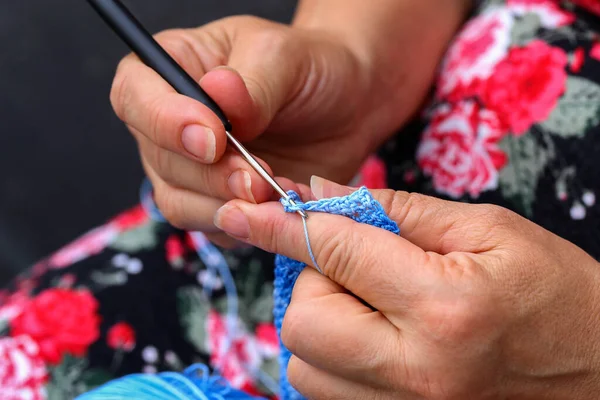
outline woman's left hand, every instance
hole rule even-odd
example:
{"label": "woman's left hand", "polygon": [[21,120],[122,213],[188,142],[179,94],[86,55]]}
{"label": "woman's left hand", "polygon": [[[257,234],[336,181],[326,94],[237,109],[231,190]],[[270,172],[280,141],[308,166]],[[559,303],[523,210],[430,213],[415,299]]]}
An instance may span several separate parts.
{"label": "woman's left hand", "polygon": [[[324,276],[310,268],[305,269],[297,281],[282,329],[282,341],[294,355],[289,364],[288,377],[293,386],[309,399],[590,399],[600,394],[600,265],[581,249],[507,210],[495,206],[461,204],[403,192],[372,191],[389,215],[401,226],[401,236],[342,217],[323,214],[311,214],[308,223],[312,247]],[[302,224],[297,215],[285,214],[278,203],[255,205],[236,200],[227,204],[217,215],[216,224],[236,238],[260,247],[310,264]],[[318,198],[349,194],[350,189],[317,179],[313,181],[313,192]]]}

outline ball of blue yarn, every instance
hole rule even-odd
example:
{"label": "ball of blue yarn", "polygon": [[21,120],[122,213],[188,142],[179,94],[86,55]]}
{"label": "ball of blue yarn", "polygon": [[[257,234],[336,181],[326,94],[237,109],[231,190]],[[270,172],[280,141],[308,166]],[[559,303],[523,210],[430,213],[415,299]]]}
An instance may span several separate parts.
{"label": "ball of blue yarn", "polygon": [[263,398],[254,397],[243,392],[232,388],[223,378],[211,374],[205,365],[197,364],[189,367],[183,373],[167,372],[154,375],[146,374],[134,374],[117,379],[76,398],[76,400],[121,400],[125,399],[146,400],[267,400]]}

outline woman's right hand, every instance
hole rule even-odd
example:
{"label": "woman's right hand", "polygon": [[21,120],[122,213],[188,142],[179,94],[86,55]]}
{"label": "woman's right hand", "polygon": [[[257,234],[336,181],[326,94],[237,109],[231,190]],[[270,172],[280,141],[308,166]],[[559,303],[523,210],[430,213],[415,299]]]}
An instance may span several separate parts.
{"label": "woman's right hand", "polygon": [[[327,19],[327,29],[283,25],[254,17],[238,16],[223,19],[195,29],[166,31],[157,35],[157,40],[221,107],[233,125],[233,133],[276,176],[284,188],[305,191],[309,189],[293,182],[307,183],[311,175],[316,174],[341,182],[350,181],[364,159],[413,113],[426,94],[437,60],[433,59],[430,66],[416,65],[412,70],[431,72],[410,74],[398,65],[382,68],[383,41],[377,46],[331,28],[335,21]],[[213,224],[213,215],[224,202],[237,198],[258,203],[270,200],[273,195],[271,187],[236,153],[226,150],[227,141],[222,123],[208,108],[194,100],[178,94],[165,81],[133,55],[129,55],[120,64],[114,80],[111,100],[116,113],[127,125],[138,143],[144,168],[153,185],[156,204],[168,221],[179,228],[206,232],[218,243],[225,245],[228,240]],[[350,31],[356,33],[362,20],[365,27],[388,36],[398,21],[390,18],[384,30],[366,17],[358,8],[366,7],[372,15],[386,16],[392,11],[404,16],[402,9],[394,10],[398,0],[381,0],[380,9],[355,3],[355,24]],[[415,14],[426,16],[439,9],[437,5],[415,6],[413,0],[404,0],[405,6],[412,14],[404,25],[408,31],[421,26]],[[407,43],[390,43],[399,47],[397,57],[408,51],[418,60],[418,51],[426,58],[431,50],[417,50],[411,38]],[[325,11],[320,8],[334,4],[304,1],[303,8],[313,7],[322,14],[341,11],[340,7]],[[339,22],[347,31],[345,16],[338,16]],[[388,62],[398,64],[391,54]],[[314,19],[308,18],[307,25],[314,24]],[[368,37],[369,31],[361,33],[361,37]],[[454,0],[457,5],[466,0]]]}
{"label": "woman's right hand", "polygon": [[[195,29],[166,31],[156,36],[158,41],[206,91],[221,107],[233,124],[233,133],[275,174],[286,177],[282,184],[288,188],[299,190],[292,182],[304,182],[314,171],[343,180],[350,177],[366,154],[368,145],[363,142],[367,127],[362,125],[367,82],[366,74],[357,57],[341,41],[330,35],[319,35],[253,17],[232,17]],[[209,109],[196,101],[178,94],[157,74],[146,66],[133,54],[121,61],[115,78],[111,98],[116,113],[126,124],[138,143],[144,168],[153,185],[157,204],[169,222],[181,228],[212,233],[217,231],[212,222],[215,211],[226,201],[237,198],[259,203],[270,199],[273,190],[238,154],[226,150],[227,143],[223,125]]]}

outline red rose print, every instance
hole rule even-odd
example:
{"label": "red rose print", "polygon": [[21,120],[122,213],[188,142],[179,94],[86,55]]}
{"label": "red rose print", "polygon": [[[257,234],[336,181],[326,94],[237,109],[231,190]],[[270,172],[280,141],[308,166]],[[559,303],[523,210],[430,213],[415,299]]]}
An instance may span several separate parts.
{"label": "red rose print", "polygon": [[188,232],[189,233],[186,233],[184,238],[185,244],[188,248],[193,250],[195,251],[197,247],[197,245],[195,241],[193,236]]}
{"label": "red rose print", "polygon": [[171,265],[179,267],[183,264],[183,258],[186,250],[182,241],[177,235],[172,235],[165,241],[165,246],[166,256],[167,260]]}
{"label": "red rose print", "polygon": [[597,15],[600,15],[600,1],[596,0],[572,0],[572,4],[573,3],[581,7],[586,9],[591,12]]}
{"label": "red rose print", "polygon": [[583,48],[579,47],[574,51],[570,65],[571,71],[575,73],[576,73],[580,72],[582,67],[584,63],[585,54]]}
{"label": "red rose print", "polygon": [[21,400],[25,399],[34,400],[42,400],[46,399],[44,387],[48,377],[45,365],[39,351],[37,344],[26,335],[14,337],[5,337],[0,339],[0,392],[2,400]]}
{"label": "red rose print", "polygon": [[534,40],[525,47],[511,49],[506,59],[499,63],[496,67],[494,73],[487,82],[483,95],[483,100],[486,107],[495,111],[505,126],[515,134],[519,135],[524,133],[535,123],[544,121],[551,113],[565,89],[567,75],[565,69],[568,59],[566,53],[561,49],[552,47],[540,40]]}
{"label": "red rose print", "polygon": [[590,57],[594,58],[595,60],[600,61],[600,43],[594,43],[590,52]]}
{"label": "red rose print", "polygon": [[107,342],[110,347],[116,350],[120,350],[131,351],[135,347],[136,341],[135,331],[133,329],[130,325],[124,322],[121,322],[114,325],[108,330],[107,337]]}
{"label": "red rose print", "polygon": [[437,88],[437,96],[443,98],[449,97],[453,98],[470,96],[478,92],[480,83],[491,75],[497,63],[501,61],[507,53],[510,42],[510,32],[514,21],[512,17],[505,9],[494,9],[475,18],[468,22],[456,38],[449,50],[443,63]]}
{"label": "red rose print", "polygon": [[120,232],[140,226],[148,220],[148,216],[142,206],[139,205],[121,214],[112,220],[110,223],[118,228]]}
{"label": "red rose print", "polygon": [[21,291],[17,291],[9,296],[3,303],[0,309],[0,321],[4,321],[8,322],[13,319],[22,313],[29,301],[29,297],[26,293]]}
{"label": "red rose print", "polygon": [[76,291],[68,289],[60,289],[54,288],[42,292],[34,298],[25,306],[20,314],[10,321],[11,336],[28,335],[39,345],[42,358],[50,364],[59,364],[64,353],[69,353],[75,356],[83,356],[90,344],[99,338],[99,323],[100,319],[97,313],[98,303],[88,291]]}
{"label": "red rose print", "polygon": [[121,214],[103,226],[96,228],[54,254],[49,260],[48,265],[52,268],[64,268],[84,259],[99,253],[103,250],[117,237],[119,233],[139,226],[147,221],[148,217],[141,205],[139,205]]}
{"label": "red rose print", "polygon": [[572,24],[575,20],[575,15],[560,8],[558,0],[507,0],[507,7],[515,16],[521,16],[527,13],[532,13],[538,16],[542,25],[547,28],[555,28]]}
{"label": "red rose print", "polygon": [[252,396],[262,396],[262,392],[256,388],[255,384],[253,382],[249,382],[240,387],[240,390]]}
{"label": "red rose print", "polygon": [[246,332],[240,330],[240,325],[238,320],[235,336],[231,338],[226,329],[225,321],[221,315],[214,311],[210,311],[207,320],[207,329],[209,341],[210,355],[210,361],[212,366],[219,369],[222,376],[234,387],[240,389],[252,384],[254,380],[250,372],[259,367],[261,360],[259,349],[255,339]]}
{"label": "red rose print", "polygon": [[259,324],[256,328],[255,335],[262,354],[267,357],[272,357],[276,356],[279,352],[279,340],[275,326],[272,324]]}
{"label": "red rose print", "polygon": [[91,231],[60,250],[51,257],[48,262],[49,267],[57,269],[66,267],[99,253],[110,244],[119,232],[114,226],[108,224]]}
{"label": "red rose print", "polygon": [[505,165],[507,158],[497,144],[503,135],[499,121],[494,112],[482,109],[473,101],[465,101],[452,106],[444,104],[434,111],[429,127],[425,131],[417,153],[417,158],[419,165],[425,174],[433,177],[433,185],[436,190],[455,198],[460,198],[467,192],[471,197],[476,198],[484,191],[496,188],[498,183],[498,170]]}
{"label": "red rose print", "polygon": [[370,189],[383,189],[387,188],[386,167],[382,160],[375,156],[370,156],[363,165],[359,173],[358,186],[365,186]]}
{"label": "red rose print", "polygon": [[408,183],[409,184],[413,184],[416,180],[416,175],[414,170],[412,169],[405,171],[403,178],[404,182]]}

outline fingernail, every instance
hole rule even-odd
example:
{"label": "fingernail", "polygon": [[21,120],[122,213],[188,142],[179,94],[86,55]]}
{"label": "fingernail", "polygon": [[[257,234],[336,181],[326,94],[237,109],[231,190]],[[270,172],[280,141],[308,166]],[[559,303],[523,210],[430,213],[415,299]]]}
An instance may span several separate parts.
{"label": "fingernail", "polygon": [[323,198],[323,189],[324,179],[315,175],[312,175],[310,181],[310,187],[312,192],[315,197],[315,198],[319,199]]}
{"label": "fingernail", "polygon": [[209,128],[199,125],[190,125],[185,127],[182,133],[182,143],[187,152],[207,163],[211,163],[214,161],[216,152],[216,141],[214,132]]}
{"label": "fingernail", "polygon": [[346,196],[352,193],[355,190],[346,186],[340,185],[336,183],[320,177],[312,175],[310,182],[311,190],[316,199],[320,199],[332,197]]}
{"label": "fingernail", "polygon": [[242,170],[238,170],[233,172],[230,176],[228,180],[228,185],[232,193],[238,198],[246,200],[251,202],[256,203],[254,196],[252,192],[252,182],[250,174],[246,171]]}
{"label": "fingernail", "polygon": [[238,208],[234,206],[225,205],[219,209],[215,215],[214,222],[215,226],[233,237],[244,240],[249,238],[249,231],[250,229],[248,220],[245,214]]}

